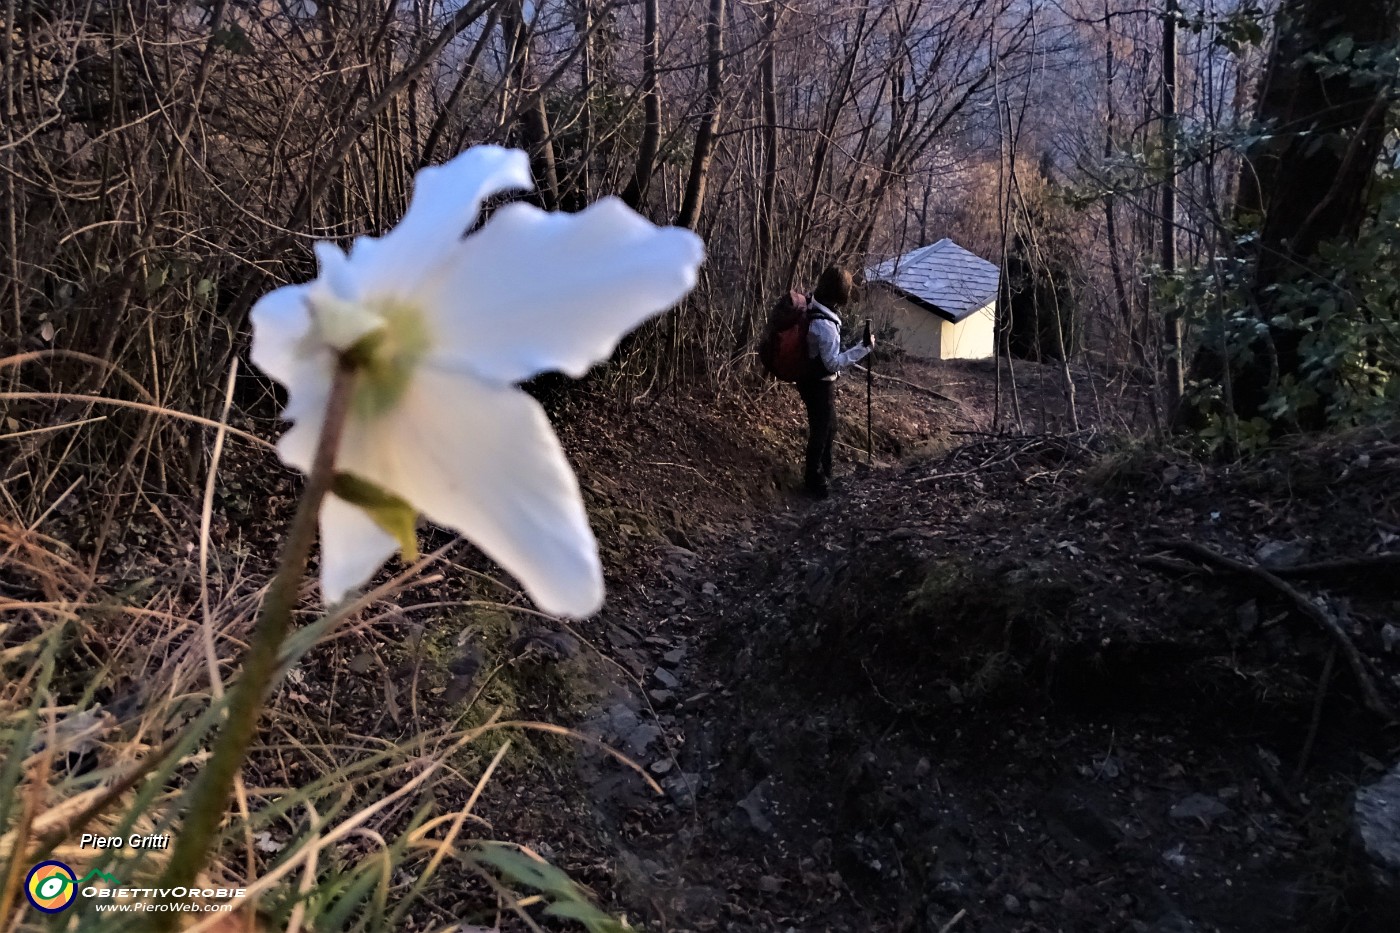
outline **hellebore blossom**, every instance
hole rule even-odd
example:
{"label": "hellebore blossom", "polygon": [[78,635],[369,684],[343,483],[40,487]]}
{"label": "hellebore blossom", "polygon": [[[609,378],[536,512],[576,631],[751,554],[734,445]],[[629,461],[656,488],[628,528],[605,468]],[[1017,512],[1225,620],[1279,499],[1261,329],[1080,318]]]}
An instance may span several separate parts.
{"label": "hellebore blossom", "polygon": [[347,353],[356,366],[351,404],[335,463],[336,481],[320,510],[322,598],[333,604],[367,580],[400,546],[413,553],[413,513],[460,532],[517,579],[537,605],[549,613],[578,617],[597,611],[603,600],[602,571],[575,477],[541,408],[515,385],[547,370],[578,377],[611,354],[622,335],[676,303],[693,287],[705,251],[699,238],[685,229],[657,227],[610,197],[576,214],[548,213],[521,202],[502,206],[473,233],[483,200],[504,191],[532,188],[527,155],[483,145],[417,174],[409,207],[399,225],[379,238],[358,237],[347,255],[333,243],[317,242],[318,277],[311,282],[275,289],[253,307],[253,363],[289,390],[283,418],[294,423],[277,444],[282,461],[305,472],[311,468],[338,361]]}

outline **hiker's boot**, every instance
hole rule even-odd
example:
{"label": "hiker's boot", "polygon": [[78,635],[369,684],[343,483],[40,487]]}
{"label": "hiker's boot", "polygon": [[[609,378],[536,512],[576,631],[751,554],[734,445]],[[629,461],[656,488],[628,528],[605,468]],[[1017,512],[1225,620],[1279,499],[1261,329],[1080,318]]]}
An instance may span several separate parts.
{"label": "hiker's boot", "polygon": [[809,479],[804,486],[804,490],[808,496],[819,500],[828,498],[830,491],[827,481],[823,478]]}

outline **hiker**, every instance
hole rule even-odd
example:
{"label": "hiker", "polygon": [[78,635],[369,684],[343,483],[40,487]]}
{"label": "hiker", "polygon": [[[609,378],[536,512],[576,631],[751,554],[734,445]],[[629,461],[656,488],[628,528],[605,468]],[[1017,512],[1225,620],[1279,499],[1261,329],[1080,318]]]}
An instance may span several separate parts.
{"label": "hiker", "polygon": [[806,409],[809,431],[806,450],[804,478],[807,493],[817,498],[825,498],[829,493],[829,482],[832,472],[832,449],[836,432],[835,393],[839,374],[868,355],[875,345],[874,337],[868,335],[858,344],[844,351],[840,350],[841,320],[837,312],[849,302],[852,289],[851,274],[839,266],[831,265],[821,274],[815,290],[807,302],[807,363],[796,384]]}

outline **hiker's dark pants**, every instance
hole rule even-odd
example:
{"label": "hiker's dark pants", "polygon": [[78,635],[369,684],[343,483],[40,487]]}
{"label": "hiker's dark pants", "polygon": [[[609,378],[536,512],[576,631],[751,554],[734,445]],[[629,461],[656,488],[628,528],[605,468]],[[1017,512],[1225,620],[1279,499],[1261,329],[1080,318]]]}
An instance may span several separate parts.
{"label": "hiker's dark pants", "polygon": [[808,379],[797,382],[798,390],[806,408],[809,430],[805,461],[805,482],[810,487],[824,486],[832,471],[832,449],[836,431],[835,392],[835,380]]}

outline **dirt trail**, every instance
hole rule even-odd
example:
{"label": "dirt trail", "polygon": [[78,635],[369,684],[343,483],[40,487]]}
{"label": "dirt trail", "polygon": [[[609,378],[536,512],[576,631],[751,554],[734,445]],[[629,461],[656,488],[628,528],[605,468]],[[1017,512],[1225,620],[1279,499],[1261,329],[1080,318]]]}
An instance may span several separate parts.
{"label": "dirt trail", "polygon": [[[794,393],[778,385],[752,397],[651,396],[620,405],[617,390],[560,392],[552,404],[603,550],[610,600],[600,616],[564,629],[485,576],[483,558],[464,547],[396,599],[312,650],[274,698],[268,720],[309,740],[305,757],[256,756],[257,785],[280,786],[322,773],[329,755],[505,717],[575,726],[636,759],[662,790],[588,745],[522,732],[479,803],[483,837],[525,844],[652,933],[694,931],[1006,933],[1044,931],[1395,933],[1395,915],[1372,903],[1352,830],[1353,794],[1400,759],[1400,738],[1367,705],[1400,709],[1400,594],[1393,582],[1400,537],[1400,426],[1290,447],[1241,464],[1213,466],[1090,431],[1068,434],[1056,375],[1020,364],[1022,436],[986,435],[997,376],[989,365],[904,367],[898,375],[956,401],[893,382],[875,392],[875,468],[863,468],[864,423],[846,419],[833,499],[818,504],[796,494],[803,419]],[[229,567],[244,568],[246,542],[277,539],[297,486],[251,455],[227,468],[210,541]],[[198,587],[180,574],[193,533],[166,537],[145,518],[132,528],[160,546],[130,547],[101,578],[115,588],[161,580],[172,606],[197,606]],[[468,923],[525,929],[491,911],[492,893],[464,868],[444,868],[413,929]],[[437,807],[464,806],[495,745],[464,751],[459,775],[433,791]],[[1115,426],[1132,413],[1111,384],[1083,384],[1081,422]],[[135,709],[140,683],[117,680],[98,702]],[[254,601],[261,564],[223,583]],[[845,385],[844,412],[863,410],[863,385]],[[426,532],[425,551],[452,538]]]}
{"label": "dirt trail", "polygon": [[[890,459],[874,471],[848,465],[832,500],[818,504],[775,491],[758,507],[716,515],[677,533],[685,543],[652,545],[594,633],[617,667],[582,728],[637,758],[664,788],[662,797],[604,756],[584,754],[577,769],[596,819],[615,903],[656,930],[1240,931],[1390,929],[1359,905],[1347,814],[1352,790],[1400,751],[1359,704],[1357,686],[1339,673],[1318,693],[1330,640],[1277,597],[1169,556],[1160,541],[1193,540],[1246,559],[1307,560],[1372,552],[1399,518],[1385,488],[1400,472],[1400,452],[1382,435],[1280,456],[1248,469],[1209,470],[1166,455],[1118,450],[1090,431],[1069,437],[975,438],[945,456]],[[1399,667],[1380,650],[1380,621],[1395,609],[1394,593],[1374,601],[1353,593],[1348,616],[1365,653],[1391,674]]]}
{"label": "dirt trail", "polygon": [[[588,745],[523,736],[480,802],[492,837],[524,843],[594,890],[608,907],[653,931],[735,931],[1265,933],[1280,931],[1394,931],[1393,918],[1371,909],[1352,844],[1351,795],[1400,757],[1396,736],[1365,708],[1349,658],[1316,620],[1260,579],[1210,566],[1171,545],[1188,540],[1244,563],[1271,566],[1347,632],[1384,701],[1400,709],[1400,656],[1384,635],[1400,608],[1390,575],[1365,569],[1400,541],[1400,443],[1383,430],[1281,451],[1240,466],[1211,466],[1088,431],[1068,435],[1056,378],[1021,365],[1023,437],[982,435],[996,394],[993,369],[975,364],[901,369],[901,377],[958,401],[888,382],[875,393],[875,468],[863,468],[864,423],[847,417],[834,498],[818,504],[794,494],[803,424],[794,394],[777,385],[757,397],[655,396],[626,405],[564,392],[554,404],[604,555],[610,598],[602,615],[564,630],[527,612],[454,608],[463,599],[499,600],[503,592],[454,562],[370,633],[319,646],[279,702],[323,717],[327,741],[383,740],[476,721],[492,712],[574,726],[636,759],[662,791]],[[423,926],[497,922],[481,909],[491,896],[463,872],[424,905]],[[1112,386],[1084,384],[1082,423],[1117,424]],[[1305,564],[1359,558],[1363,572],[1307,574]],[[844,411],[863,409],[863,385],[845,385]],[[470,782],[444,793],[443,806],[467,799]]]}

